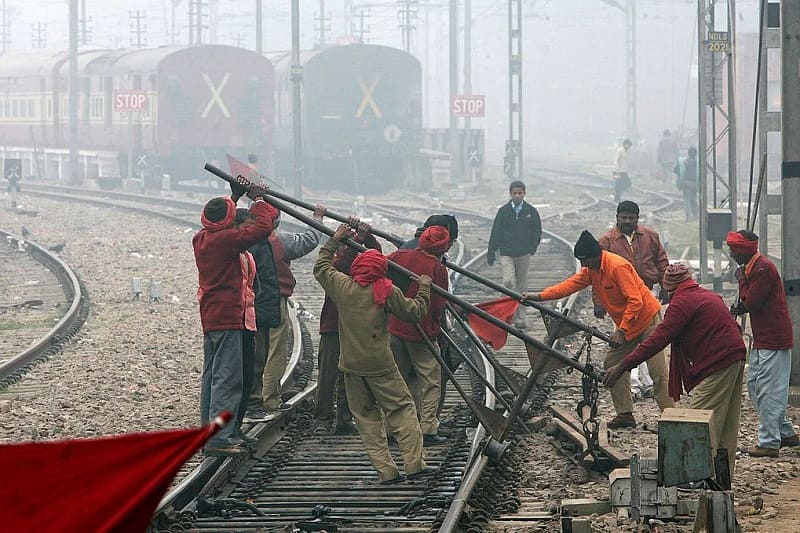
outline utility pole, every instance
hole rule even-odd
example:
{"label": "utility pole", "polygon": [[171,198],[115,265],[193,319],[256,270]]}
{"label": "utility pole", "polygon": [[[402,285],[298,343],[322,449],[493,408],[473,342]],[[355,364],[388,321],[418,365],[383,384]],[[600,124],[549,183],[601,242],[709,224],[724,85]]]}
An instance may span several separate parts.
{"label": "utility pole", "polygon": [[[360,7],[358,16],[359,20],[359,27],[357,31],[358,36],[360,43],[364,43],[366,34],[370,33],[370,29],[369,24],[365,24],[365,18],[368,19],[370,14],[370,9],[368,8]],[[356,31],[357,30],[353,30],[355,34]]]}
{"label": "utility pole", "polygon": [[353,9],[353,0],[344,0],[343,8],[344,14],[343,18],[344,26],[344,35],[351,35],[354,27],[352,19]]}
{"label": "utility pole", "polygon": [[68,92],[69,138],[69,158],[70,180],[73,185],[82,185],[79,162],[78,109],[78,93],[79,89],[78,70],[78,0],[69,0],[69,69]]}
{"label": "utility pole", "polygon": [[188,26],[189,30],[189,45],[199,45],[203,43],[203,31],[204,7],[204,0],[189,0],[188,7],[188,16],[189,22]]}
{"label": "utility pole", "polygon": [[319,0],[319,14],[315,19],[319,24],[318,28],[314,28],[318,31],[318,36],[316,46],[318,48],[323,48],[327,41],[326,31],[330,31],[330,29],[327,25],[330,18],[325,15],[325,0]]}
{"label": "utility pole", "polygon": [[505,149],[504,171],[509,182],[523,178],[523,136],[522,49],[522,0],[508,0],[508,44],[509,66],[509,134]]}
{"label": "utility pole", "polygon": [[782,162],[781,173],[782,195],[782,274],[791,320],[794,325],[794,336],[795,348],[792,352],[792,367],[789,385],[796,386],[800,385],[800,325],[800,234],[797,229],[800,222],[800,147],[797,142],[797,137],[800,132],[800,87],[797,83],[800,71],[800,2],[783,0],[781,4],[782,66]]}
{"label": "utility pole", "polygon": [[303,68],[300,62],[300,53],[299,0],[291,0],[292,59],[290,75],[292,84],[292,123],[293,137],[295,198],[302,198],[302,177],[303,172],[302,161],[301,100],[301,87],[303,76]]}
{"label": "utility pole", "polygon": [[452,108],[452,103],[458,91],[458,0],[449,0],[449,98],[447,104],[449,116],[450,165],[451,179],[460,176],[460,166],[461,160],[459,147],[458,128],[458,119],[454,114]]}
{"label": "utility pole", "polygon": [[84,45],[88,44],[90,39],[89,35],[89,31],[87,27],[88,22],[91,21],[91,17],[87,17],[86,6],[86,0],[81,0],[79,26],[80,24],[80,44]]}
{"label": "utility pole", "polygon": [[401,30],[404,51],[411,54],[412,46],[413,33],[416,28],[415,23],[418,7],[418,0],[398,0],[398,14],[400,21],[399,26]]}
{"label": "utility pole", "polygon": [[[734,91],[735,79],[735,0],[698,0],[698,152],[699,174],[699,238],[700,282],[708,283],[708,240],[713,237],[714,261],[713,288],[721,292],[722,284],[721,252],[724,235],[720,239],[720,224],[732,229],[737,227],[737,177],[736,122]],[[727,176],[723,175],[724,169],[718,166],[717,151],[725,140],[728,155]],[[716,12],[719,6],[726,6],[723,28],[717,28]],[[727,73],[727,93],[723,99],[723,73]],[[710,182],[712,193],[712,201],[709,206],[708,190]]]}
{"label": "utility pole", "polygon": [[255,49],[257,54],[263,55],[263,21],[262,4],[262,0],[256,0],[255,13],[256,21],[256,45]]}
{"label": "utility pole", "polygon": [[8,12],[6,4],[6,0],[0,0],[0,54],[4,53],[7,51],[10,40],[9,33],[9,27]]}
{"label": "utility pole", "polygon": [[625,6],[617,0],[601,0],[606,4],[618,9],[625,14],[626,58],[626,136],[633,139],[638,139],[637,111],[637,97],[636,88],[637,84],[636,71],[636,0],[620,0],[625,2]]}
{"label": "utility pole", "polygon": [[231,38],[233,42],[235,47],[237,47],[241,48],[243,44],[246,39],[246,35],[242,33],[231,34]]}
{"label": "utility pole", "polygon": [[[464,95],[468,96],[472,94],[471,79],[471,29],[472,25],[471,14],[471,0],[464,0],[464,81],[463,79]],[[472,165],[466,160],[472,149],[471,144],[471,121],[470,117],[465,117],[464,124],[464,146],[462,152],[464,174],[468,174],[469,182],[472,182]]]}
{"label": "utility pole", "polygon": [[32,44],[33,48],[39,49],[47,47],[47,25],[40,22],[32,25]]}
{"label": "utility pole", "polygon": [[132,48],[143,48],[146,44],[146,32],[147,30],[146,23],[143,22],[146,17],[146,12],[138,10],[134,11],[129,11],[130,27],[130,33],[131,35],[130,40]]}
{"label": "utility pole", "polygon": [[425,5],[424,26],[425,24],[424,43],[424,65],[423,88],[424,92],[423,97],[423,127],[430,124],[430,91],[431,79],[430,56],[430,0],[426,0]]}

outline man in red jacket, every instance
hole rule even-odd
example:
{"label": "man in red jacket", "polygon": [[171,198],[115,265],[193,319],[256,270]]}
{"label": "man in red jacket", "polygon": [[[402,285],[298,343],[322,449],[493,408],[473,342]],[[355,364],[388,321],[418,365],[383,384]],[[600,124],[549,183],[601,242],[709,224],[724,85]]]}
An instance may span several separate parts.
{"label": "man in red jacket", "polygon": [[750,351],[747,382],[749,395],[759,415],[758,445],[747,450],[752,457],[778,457],[780,447],[800,446],[800,439],[786,413],[791,365],[791,351],[793,344],[793,332],[782,280],[774,264],[765,256],[758,253],[758,235],[748,230],[727,233],[726,241],[731,251],[731,256],[740,266],[736,271],[739,287],[739,303],[730,309],[734,315],[750,313],[752,336],[752,347]]}
{"label": "man in red jacket", "polygon": [[690,408],[714,410],[713,421],[717,432],[713,447],[727,449],[731,480],[735,461],[741,405],[741,394],[744,362],[746,351],[739,329],[720,296],[699,286],[692,278],[686,265],[674,264],[667,267],[662,280],[662,288],[672,295],[663,320],[647,338],[618,364],[607,369],[604,384],[611,388],[624,373],[662,351],[671,341],[671,352],[669,376],[669,392],[672,399],[679,400],[682,391],[691,392]]}
{"label": "man in red jacket", "polygon": [[[198,295],[204,339],[204,359],[200,396],[201,424],[206,425],[225,409],[236,415],[242,405],[244,360],[243,339],[247,316],[247,302],[241,255],[252,245],[267,238],[271,231],[274,209],[265,200],[264,187],[254,187],[246,194],[255,201],[250,211],[254,217],[253,223],[237,227],[234,223],[239,190],[232,186],[232,198],[214,198],[205,205],[201,218],[203,227],[192,240],[199,277]],[[223,455],[244,453],[238,424],[233,421],[220,430],[204,447],[208,455]]]}
{"label": "man in red jacket", "polygon": [[[423,445],[442,444],[446,439],[438,435],[439,423],[438,417],[442,376],[440,365],[414,324],[404,321],[392,315],[389,320],[390,345],[397,365],[415,401],[423,437]],[[431,226],[422,232],[416,249],[401,249],[390,255],[388,259],[419,275],[428,275],[436,285],[445,290],[449,289],[447,272],[441,261],[442,255],[449,249],[451,242],[448,230],[442,226]],[[432,292],[428,312],[419,324],[426,336],[432,340],[434,349],[439,352],[436,341],[441,331],[441,322],[446,300]],[[417,294],[417,283],[398,279],[396,285],[403,289],[405,297],[412,298]]]}

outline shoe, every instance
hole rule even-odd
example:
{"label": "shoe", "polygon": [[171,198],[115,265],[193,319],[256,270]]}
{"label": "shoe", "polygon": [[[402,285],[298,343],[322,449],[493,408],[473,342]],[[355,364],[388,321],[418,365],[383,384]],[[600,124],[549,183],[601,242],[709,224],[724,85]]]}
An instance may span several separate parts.
{"label": "shoe", "polygon": [[435,434],[429,434],[425,433],[427,434],[423,434],[423,445],[426,446],[436,445],[440,445],[446,442],[448,438]]}
{"label": "shoe", "polygon": [[636,423],[635,419],[631,413],[621,413],[616,415],[612,420],[608,422],[607,426],[609,429],[632,428],[636,428]]}
{"label": "shoe", "polygon": [[249,436],[243,433],[241,433],[238,438],[242,441],[244,445],[248,446],[256,444],[259,440],[258,438]]}
{"label": "shoe", "polygon": [[796,434],[793,436],[781,439],[780,447],[793,447],[800,446],[800,437]]}
{"label": "shoe", "polygon": [[258,410],[253,410],[245,413],[243,420],[243,422],[250,423],[260,423],[269,421],[275,418],[277,415],[274,411]]}
{"label": "shoe", "polygon": [[775,448],[767,448],[758,446],[754,446],[756,447],[746,449],[746,453],[752,457],[766,457],[775,458],[779,457],[779,450]]}
{"label": "shoe", "polygon": [[318,419],[317,422],[317,426],[312,433],[319,435],[330,435],[334,433],[333,425],[333,421],[329,419]]}
{"label": "shoe", "polygon": [[229,445],[222,447],[214,447],[204,448],[203,451],[204,455],[213,457],[220,456],[237,456],[246,454],[249,452],[246,449],[236,445]]}
{"label": "shoe", "polygon": [[401,483],[405,481],[405,477],[402,475],[398,473],[396,477],[387,480],[381,481],[380,480],[380,485],[391,485]]}
{"label": "shoe", "polygon": [[414,480],[422,478],[422,477],[436,473],[438,470],[437,468],[430,466],[426,466],[419,471],[406,475],[408,480]]}
{"label": "shoe", "polygon": [[358,433],[358,430],[353,422],[346,422],[348,423],[337,424],[334,433],[336,435],[344,436],[345,435],[353,435]]}

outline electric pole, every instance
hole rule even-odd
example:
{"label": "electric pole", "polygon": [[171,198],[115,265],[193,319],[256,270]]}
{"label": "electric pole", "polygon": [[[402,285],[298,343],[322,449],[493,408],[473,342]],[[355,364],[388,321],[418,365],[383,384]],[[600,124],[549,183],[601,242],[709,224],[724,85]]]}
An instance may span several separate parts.
{"label": "electric pole", "polygon": [[781,2],[782,68],[781,94],[782,104],[782,162],[781,173],[782,195],[782,274],[791,320],[794,325],[794,336],[795,348],[792,352],[792,367],[789,385],[800,386],[800,326],[800,246],[800,234],[797,230],[800,219],[800,148],[796,140],[800,130],[800,87],[797,82],[800,71],[800,3],[785,0]]}
{"label": "electric pole", "polygon": [[131,33],[130,42],[132,48],[143,48],[146,44],[146,32],[147,30],[146,23],[143,22],[146,17],[146,12],[138,10],[134,11],[129,11],[130,27],[130,35]]}
{"label": "electric pole", "polygon": [[353,29],[353,33],[357,33],[360,43],[364,43],[366,34],[370,33],[370,29],[369,24],[366,23],[365,18],[368,19],[370,15],[370,11],[369,8],[360,7],[358,16],[359,22],[359,26],[357,30]]}
{"label": "electric pole", "polygon": [[45,48],[47,44],[47,25],[40,22],[32,25],[32,47],[38,49]]}
{"label": "electric pole", "polygon": [[6,5],[6,0],[0,0],[0,54],[5,53],[7,50],[10,42],[8,12]]}
{"label": "electric pole", "polygon": [[447,105],[449,116],[450,165],[451,179],[460,176],[460,166],[461,160],[459,147],[458,128],[458,119],[453,112],[452,105],[454,99],[458,91],[458,0],[449,0],[449,98]]}
{"label": "electric pole", "polygon": [[[464,0],[464,78],[463,83],[464,91],[464,95],[469,96],[472,94],[471,80],[471,29],[472,25],[471,14],[471,0]],[[471,121],[470,117],[465,117],[464,124],[464,144],[462,152],[463,164],[464,172],[469,174],[470,182],[472,181],[472,165],[466,160],[472,149],[471,144]]]}
{"label": "electric pole", "polygon": [[88,24],[91,20],[91,17],[87,17],[86,6],[86,0],[81,0],[79,25],[80,27],[80,38],[79,40],[80,44],[85,45],[89,43],[90,37],[90,31],[88,28]]}
{"label": "electric pole", "polygon": [[[636,0],[601,0],[606,4],[618,9],[625,14],[625,30],[626,42],[625,41],[626,58],[626,136],[634,140],[638,138],[637,109],[637,96],[636,89],[637,85],[636,66]],[[619,1],[625,1],[624,5]]]}
{"label": "electric pole", "polygon": [[256,0],[255,13],[256,21],[256,45],[255,49],[257,54],[263,55],[263,21],[262,4],[262,0]]}
{"label": "electric pole", "polygon": [[302,161],[301,101],[301,87],[303,75],[303,68],[300,62],[300,53],[299,0],[291,0],[292,59],[290,75],[292,86],[292,119],[293,141],[295,198],[302,199],[302,176],[303,172]]}
{"label": "electric pole", "polygon": [[325,0],[319,0],[319,14],[315,19],[319,24],[318,28],[314,28],[318,31],[318,36],[316,46],[318,48],[323,48],[327,41],[326,31],[330,31],[328,24],[330,17],[326,16],[325,11]]}
{"label": "electric pole", "polygon": [[413,33],[416,28],[415,24],[418,8],[418,0],[398,0],[398,14],[400,21],[399,26],[401,30],[404,51],[411,54],[412,46]]}
{"label": "electric pole", "polygon": [[509,182],[523,178],[523,96],[522,89],[523,85],[522,76],[522,0],[508,0],[508,45],[509,67],[509,134],[505,149],[504,171]]}
{"label": "electric pole", "polygon": [[70,0],[69,5],[69,70],[68,93],[69,139],[69,160],[70,180],[73,185],[82,185],[79,162],[78,109],[78,93],[79,89],[78,70],[78,0]]}
{"label": "electric pole", "polygon": [[246,39],[246,35],[242,33],[231,34],[231,39],[233,42],[235,47],[241,48],[243,44]]}

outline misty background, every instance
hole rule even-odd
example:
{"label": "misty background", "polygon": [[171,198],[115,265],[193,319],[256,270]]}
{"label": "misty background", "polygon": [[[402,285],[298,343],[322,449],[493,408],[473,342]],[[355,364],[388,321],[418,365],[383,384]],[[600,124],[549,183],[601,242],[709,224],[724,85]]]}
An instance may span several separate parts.
{"label": "misty background", "polygon": [[[611,160],[615,146],[626,136],[626,102],[625,13],[613,5],[627,0],[525,0],[523,4],[523,63],[525,142],[526,160],[563,156],[592,160]],[[689,139],[697,125],[697,2],[692,0],[636,0],[637,120],[640,150],[654,150],[663,129],[683,131]],[[448,0],[411,0],[366,2],[358,0],[301,0],[301,47],[307,49],[319,44],[322,5],[326,45],[362,36],[365,42],[403,48],[400,14],[405,5],[414,9],[411,51],[423,65],[425,127],[448,127]],[[496,164],[502,160],[505,139],[508,135],[508,87],[507,0],[472,0],[472,93],[486,95],[486,119],[472,119],[472,127],[486,130],[487,163]],[[189,0],[147,0],[136,2],[117,0],[85,0],[88,48],[128,48],[139,39],[145,47],[187,43]],[[37,48],[67,49],[68,3],[63,0],[0,0],[6,11],[7,31],[6,50]],[[202,5],[207,14],[203,42],[255,48],[255,1],[209,0]],[[290,49],[289,0],[263,0],[263,48],[267,53]],[[737,1],[737,34],[757,32],[758,1]],[[463,83],[463,46],[459,45],[459,84]],[[463,2],[459,2],[460,24],[463,31]]]}

